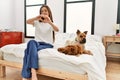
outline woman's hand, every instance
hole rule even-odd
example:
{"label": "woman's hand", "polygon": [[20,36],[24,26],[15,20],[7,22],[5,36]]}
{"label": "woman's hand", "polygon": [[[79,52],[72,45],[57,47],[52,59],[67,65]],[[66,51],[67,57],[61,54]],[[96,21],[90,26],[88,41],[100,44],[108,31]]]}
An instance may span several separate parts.
{"label": "woman's hand", "polygon": [[54,31],[57,31],[58,33],[59,30],[57,26],[55,25],[54,24],[51,20],[49,16],[45,15],[40,15],[35,18],[41,21],[41,22],[48,23],[53,27]]}
{"label": "woman's hand", "polygon": [[51,21],[52,20],[48,17],[50,16],[44,15],[40,15],[41,19],[40,20],[45,23],[50,23]]}
{"label": "woman's hand", "polygon": [[43,16],[39,15],[34,18],[37,20],[43,21],[42,17]]}

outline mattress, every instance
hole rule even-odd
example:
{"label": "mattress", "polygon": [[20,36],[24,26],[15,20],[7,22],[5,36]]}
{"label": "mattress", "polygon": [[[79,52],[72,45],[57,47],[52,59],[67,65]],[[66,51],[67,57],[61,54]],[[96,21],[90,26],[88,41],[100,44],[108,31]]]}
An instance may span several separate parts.
{"label": "mattress", "polygon": [[[59,60],[60,59],[55,59],[51,58],[53,59],[49,58],[41,58],[43,59],[39,59],[39,67],[50,69],[61,71],[64,71],[74,73],[85,74],[86,73],[82,68],[84,67],[82,65],[78,67],[77,65],[72,64],[65,61]],[[23,58],[17,57],[11,54],[7,54],[5,53],[3,54],[4,58],[3,56],[4,60],[9,61],[21,63],[23,63]]]}

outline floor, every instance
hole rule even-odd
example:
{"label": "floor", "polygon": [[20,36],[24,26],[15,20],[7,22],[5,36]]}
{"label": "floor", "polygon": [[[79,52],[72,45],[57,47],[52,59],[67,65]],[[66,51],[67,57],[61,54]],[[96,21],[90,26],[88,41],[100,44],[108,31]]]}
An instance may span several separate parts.
{"label": "floor", "polygon": [[114,61],[109,61],[107,64],[106,73],[107,71],[107,80],[120,80],[120,59],[118,62]]}
{"label": "floor", "polygon": [[[120,80],[120,61],[108,61],[106,69],[107,75],[107,80]],[[20,70],[18,69],[7,67],[7,72],[6,77],[2,78],[0,78],[0,80],[21,80],[21,77]],[[43,75],[39,76],[39,80],[59,80],[61,79],[50,78],[52,77],[42,76]]]}

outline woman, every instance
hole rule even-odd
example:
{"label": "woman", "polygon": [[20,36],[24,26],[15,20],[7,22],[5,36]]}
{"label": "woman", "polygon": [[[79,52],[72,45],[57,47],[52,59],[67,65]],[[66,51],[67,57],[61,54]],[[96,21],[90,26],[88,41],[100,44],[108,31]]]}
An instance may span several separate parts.
{"label": "woman", "polygon": [[53,48],[53,45],[52,45],[54,42],[55,38],[54,31],[59,31],[58,27],[53,23],[52,14],[50,8],[46,5],[44,5],[40,8],[39,15],[33,18],[27,20],[27,24],[30,24],[34,26],[35,28],[35,40],[30,40],[27,45],[27,47],[25,51],[24,61],[23,63],[22,74],[23,80],[27,80],[32,78],[32,80],[37,80],[36,72],[36,68],[37,69],[39,68],[38,63],[38,56],[37,52],[42,49],[49,48]]}

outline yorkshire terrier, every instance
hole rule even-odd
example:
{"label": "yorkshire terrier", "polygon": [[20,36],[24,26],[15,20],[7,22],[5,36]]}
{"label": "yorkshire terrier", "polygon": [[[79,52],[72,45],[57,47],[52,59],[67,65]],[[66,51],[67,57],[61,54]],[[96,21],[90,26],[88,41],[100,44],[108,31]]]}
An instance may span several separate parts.
{"label": "yorkshire terrier", "polygon": [[64,47],[58,48],[58,51],[65,54],[72,55],[78,55],[83,54],[94,55],[90,52],[92,51],[86,50],[85,51],[85,47],[86,39],[87,31],[84,31],[83,33],[79,30],[78,29],[76,33],[77,35],[77,36],[74,41],[67,40],[66,42],[66,46]]}
{"label": "yorkshire terrier", "polygon": [[67,40],[65,45],[67,46],[68,45],[73,45],[78,44],[79,46],[79,44],[83,46],[84,47],[85,42],[86,44],[86,36],[88,31],[84,31],[82,34],[80,30],[77,30],[76,33],[77,36],[76,37],[73,41],[69,40]]}

